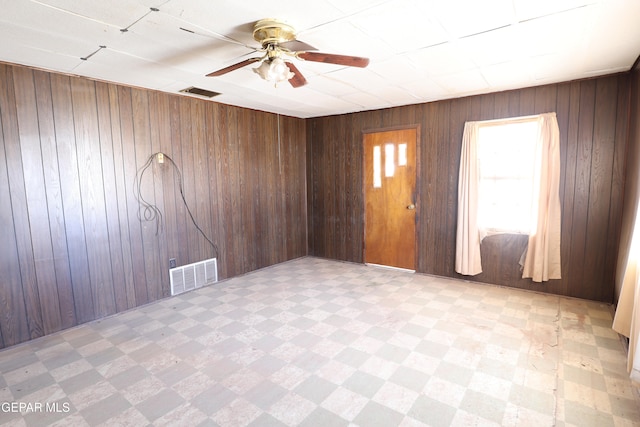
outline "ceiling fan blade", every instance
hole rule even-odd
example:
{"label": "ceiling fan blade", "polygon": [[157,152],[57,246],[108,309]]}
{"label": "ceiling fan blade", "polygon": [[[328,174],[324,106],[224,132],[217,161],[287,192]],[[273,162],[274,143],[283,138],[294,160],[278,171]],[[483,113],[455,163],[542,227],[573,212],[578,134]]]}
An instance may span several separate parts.
{"label": "ceiling fan blade", "polygon": [[292,40],[284,42],[278,44],[279,46],[292,52],[307,51],[316,51],[316,48],[306,43],[299,40]]}
{"label": "ceiling fan blade", "polygon": [[232,65],[210,73],[205,76],[209,77],[213,77],[220,76],[227,73],[243,67],[250,64],[261,60],[263,58],[257,57],[252,58],[247,59]]}
{"label": "ceiling fan blade", "polygon": [[310,61],[334,64],[364,68],[370,63],[368,58],[352,56],[340,55],[315,52],[300,52],[296,54],[298,58]]}
{"label": "ceiling fan blade", "polygon": [[307,82],[305,78],[300,72],[294,64],[290,62],[286,62],[286,64],[289,69],[295,75],[290,79],[288,80],[291,85],[295,88],[297,88],[305,85]]}

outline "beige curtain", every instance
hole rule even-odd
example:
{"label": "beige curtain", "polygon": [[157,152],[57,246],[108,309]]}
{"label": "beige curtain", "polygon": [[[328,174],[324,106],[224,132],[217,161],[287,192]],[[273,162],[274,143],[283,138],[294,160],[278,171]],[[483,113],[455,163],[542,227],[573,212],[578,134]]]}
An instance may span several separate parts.
{"label": "beige curtain", "polygon": [[617,332],[629,338],[629,346],[627,366],[631,379],[640,384],[640,272],[638,269],[638,262],[640,259],[640,233],[638,229],[640,225],[636,217],[635,228],[632,235],[631,246],[623,278],[621,292],[616,310],[612,328]]}
{"label": "beige curtain", "polygon": [[560,167],[559,130],[555,112],[539,115],[539,135],[536,153],[536,174],[534,182],[540,185],[534,189],[534,196],[537,200],[537,211],[532,214],[533,219],[526,252],[523,256],[523,278],[530,278],[535,282],[541,282],[561,278],[560,240],[561,236],[561,204],[559,194]]}
{"label": "beige curtain", "polygon": [[[560,160],[559,143],[559,129],[555,113],[547,113],[538,116],[492,121],[491,125],[526,120],[537,120],[539,125],[536,161],[537,166],[536,181],[539,185],[534,189],[534,197],[538,200],[537,209],[532,216],[533,220],[527,249],[522,256],[523,278],[531,278],[536,282],[560,278],[560,246],[561,208],[559,194]],[[480,249],[481,238],[477,220],[479,172],[476,140],[479,128],[484,122],[466,122],[464,127],[458,188],[458,208],[455,270],[462,275],[475,275],[482,272]]]}
{"label": "beige curtain", "polygon": [[477,214],[478,206],[478,194],[479,172],[476,140],[480,122],[466,122],[464,128],[458,186],[458,211],[457,226],[455,271],[464,275],[475,275],[482,272],[480,249],[480,237]]}

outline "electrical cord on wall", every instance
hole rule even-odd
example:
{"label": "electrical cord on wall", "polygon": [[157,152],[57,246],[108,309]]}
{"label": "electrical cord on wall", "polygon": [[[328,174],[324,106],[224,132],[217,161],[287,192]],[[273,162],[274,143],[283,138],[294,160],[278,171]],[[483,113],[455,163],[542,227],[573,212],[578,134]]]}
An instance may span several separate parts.
{"label": "electrical cord on wall", "polygon": [[156,235],[159,233],[162,227],[162,213],[156,205],[152,204],[145,199],[144,198],[141,193],[141,183],[143,175],[148,168],[152,166],[155,155],[152,155],[140,169],[136,173],[134,184],[134,195],[140,206],[137,213],[138,219],[141,221],[156,221]]}
{"label": "electrical cord on wall", "polygon": [[156,158],[166,160],[174,169],[176,173],[178,181],[178,187],[182,201],[191,220],[198,231],[213,248],[215,257],[219,259],[219,251],[217,246],[206,234],[197,223],[186,200],[184,192],[182,174],[179,168],[171,157],[161,152],[158,152],[151,155],[140,169],[138,169],[134,183],[134,195],[140,206],[138,213],[138,217],[140,221],[156,221],[156,234],[158,234],[162,228],[162,214],[159,208],[155,205],[150,203],[142,196],[141,189],[141,184],[144,174],[153,163]]}

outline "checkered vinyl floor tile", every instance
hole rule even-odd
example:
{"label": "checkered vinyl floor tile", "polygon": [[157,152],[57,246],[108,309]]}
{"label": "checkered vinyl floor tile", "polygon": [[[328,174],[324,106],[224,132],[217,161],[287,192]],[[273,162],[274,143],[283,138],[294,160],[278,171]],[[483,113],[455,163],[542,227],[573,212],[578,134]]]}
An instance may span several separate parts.
{"label": "checkered vinyl floor tile", "polygon": [[581,426],[640,426],[640,396],[627,377],[625,347],[611,327],[611,307],[605,304],[309,257],[284,263],[0,351],[0,425],[31,426],[53,425],[68,426],[272,426]]}

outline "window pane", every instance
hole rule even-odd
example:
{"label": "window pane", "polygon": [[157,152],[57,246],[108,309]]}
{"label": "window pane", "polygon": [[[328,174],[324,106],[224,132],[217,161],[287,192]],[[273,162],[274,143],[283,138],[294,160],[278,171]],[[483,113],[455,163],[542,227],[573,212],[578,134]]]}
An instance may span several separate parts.
{"label": "window pane", "polygon": [[522,233],[528,233],[531,217],[536,153],[535,153],[538,125],[536,121],[498,125],[488,124],[479,128],[478,139],[478,155],[480,175],[479,189],[478,218],[480,228],[490,231]]}

